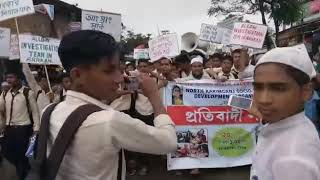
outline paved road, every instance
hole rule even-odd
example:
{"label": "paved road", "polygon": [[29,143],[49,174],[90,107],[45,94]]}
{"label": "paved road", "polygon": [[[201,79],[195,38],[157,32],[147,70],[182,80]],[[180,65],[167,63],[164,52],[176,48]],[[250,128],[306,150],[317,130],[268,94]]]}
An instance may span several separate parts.
{"label": "paved road", "polygon": [[[150,173],[146,176],[128,176],[126,180],[249,180],[249,171],[250,167],[248,166],[234,168],[216,169],[209,169],[201,170],[202,174],[198,177],[194,177],[190,176],[187,171],[182,176],[177,176],[172,172],[166,172],[166,160],[160,158],[156,158],[152,163],[153,164],[150,170]],[[17,180],[15,173],[14,167],[5,160],[0,166],[0,180]]]}

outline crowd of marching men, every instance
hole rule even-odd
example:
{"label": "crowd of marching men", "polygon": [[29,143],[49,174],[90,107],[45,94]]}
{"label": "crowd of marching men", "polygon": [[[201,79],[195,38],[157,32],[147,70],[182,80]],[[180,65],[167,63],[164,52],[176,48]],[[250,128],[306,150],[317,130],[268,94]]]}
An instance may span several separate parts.
{"label": "crowd of marching men", "polygon": [[[236,49],[231,52],[221,53],[216,53],[209,56],[199,53],[191,55],[187,53],[183,53],[174,58],[164,57],[155,62],[145,59],[134,61],[120,61],[120,70],[125,80],[120,85],[116,96],[112,102],[106,101],[113,109],[127,113],[132,117],[137,118],[149,125],[154,126],[153,120],[160,114],[155,115],[154,108],[150,101],[150,97],[146,97],[141,90],[132,90],[128,85],[131,77],[137,76],[141,73],[146,74],[151,77],[157,82],[159,91],[166,86],[168,82],[173,81],[180,83],[197,80],[213,79],[224,82],[229,80],[253,78],[256,63],[257,63],[263,54],[252,54],[250,57],[247,49]],[[6,131],[8,137],[4,143],[3,151],[7,160],[16,166],[18,176],[22,179],[25,177],[29,169],[29,165],[28,160],[25,156],[25,152],[28,146],[30,135],[39,133],[40,123],[40,114],[50,103],[64,101],[64,97],[71,86],[71,80],[67,73],[60,73],[60,83],[54,84],[50,87],[47,78],[41,74],[34,73],[30,68],[28,64],[22,64],[20,69],[16,67],[7,67],[6,78],[6,82],[2,82],[2,92],[0,102],[0,108],[2,127],[9,126]],[[131,176],[135,174],[146,175],[148,171],[149,159],[142,154],[127,152],[128,172]],[[319,124],[319,111],[318,114],[312,114],[310,118]],[[315,90],[319,90],[319,76],[312,80],[316,86]],[[194,174],[201,173],[198,169],[194,169],[189,173]],[[11,88],[16,88],[20,87],[17,92],[10,91]],[[23,79],[26,86],[22,86]]]}

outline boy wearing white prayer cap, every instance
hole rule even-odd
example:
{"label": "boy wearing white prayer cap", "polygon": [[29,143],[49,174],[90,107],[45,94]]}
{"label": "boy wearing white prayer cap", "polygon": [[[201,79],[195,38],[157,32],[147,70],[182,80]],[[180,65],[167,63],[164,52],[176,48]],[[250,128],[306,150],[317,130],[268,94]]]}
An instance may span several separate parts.
{"label": "boy wearing white prayer cap", "polygon": [[201,56],[197,56],[193,58],[192,57],[191,64],[191,72],[189,76],[185,78],[181,78],[174,80],[179,83],[183,82],[196,80],[211,79],[211,78],[204,70],[203,58]]}
{"label": "boy wearing white prayer cap", "polygon": [[270,51],[263,56],[257,64],[254,74],[254,103],[265,125],[260,132],[256,149],[253,159],[251,174],[251,180],[320,180],[320,141],[316,129],[311,121],[305,116],[304,109],[305,102],[309,100],[313,92],[311,80],[316,74],[315,70],[304,45],[301,45],[293,47],[277,48]]}

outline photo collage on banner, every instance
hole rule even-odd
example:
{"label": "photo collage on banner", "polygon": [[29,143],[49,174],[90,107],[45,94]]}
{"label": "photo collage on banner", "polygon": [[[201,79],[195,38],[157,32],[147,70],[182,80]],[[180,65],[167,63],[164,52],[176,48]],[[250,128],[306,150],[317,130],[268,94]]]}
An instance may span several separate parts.
{"label": "photo collage on banner", "polygon": [[250,115],[247,111],[231,107],[227,105],[229,97],[232,95],[241,96],[247,98],[252,98],[253,92],[251,81],[239,81],[236,80],[223,83],[214,81],[214,84],[202,83],[184,83],[180,84],[174,83],[169,83],[165,90],[165,103],[168,113],[176,125],[176,130],[178,141],[178,150],[174,153],[168,155],[168,170],[182,169],[203,168],[219,168],[240,166],[251,164],[251,158],[256,142],[256,131],[258,124],[258,119]]}

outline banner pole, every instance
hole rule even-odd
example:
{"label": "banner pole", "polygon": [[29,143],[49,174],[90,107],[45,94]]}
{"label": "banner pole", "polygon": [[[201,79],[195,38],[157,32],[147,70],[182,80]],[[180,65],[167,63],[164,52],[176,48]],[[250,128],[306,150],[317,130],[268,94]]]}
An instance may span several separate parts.
{"label": "banner pole", "polygon": [[46,77],[49,87],[51,93],[52,91],[51,84],[49,79],[48,70],[47,72],[47,67],[48,66],[44,65]]}

